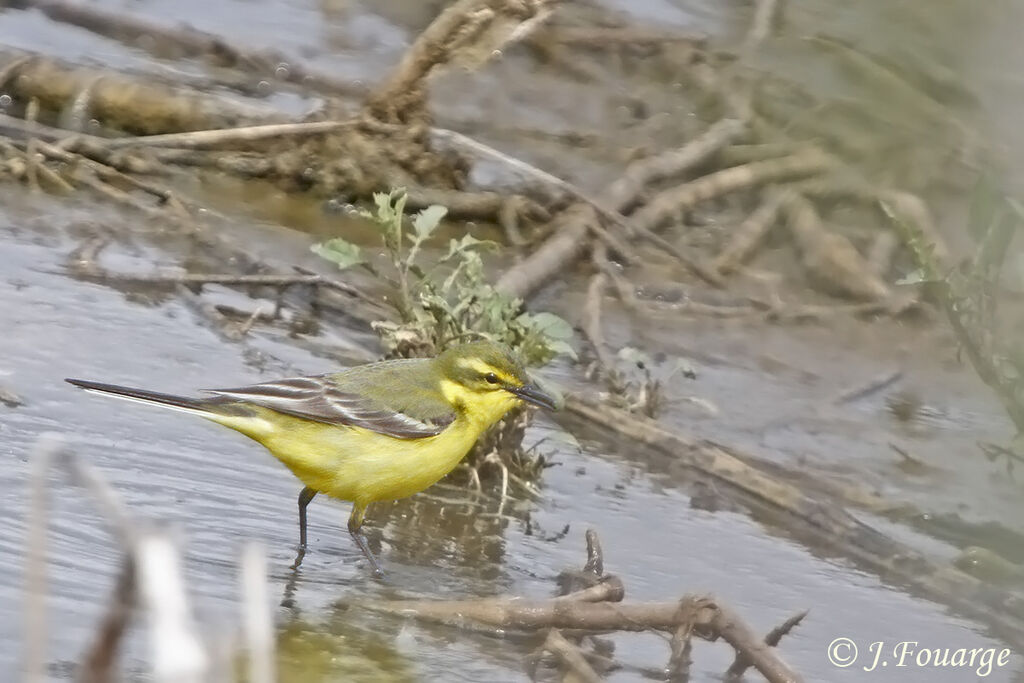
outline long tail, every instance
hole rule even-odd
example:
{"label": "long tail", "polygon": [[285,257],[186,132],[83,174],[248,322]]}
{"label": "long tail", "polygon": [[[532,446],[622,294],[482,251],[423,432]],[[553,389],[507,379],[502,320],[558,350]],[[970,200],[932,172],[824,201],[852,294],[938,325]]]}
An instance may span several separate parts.
{"label": "long tail", "polygon": [[213,407],[219,400],[209,399],[191,398],[103,383],[86,380],[68,378],[64,381],[93,393],[101,394],[132,401],[160,406],[174,410],[210,417],[218,412]]}

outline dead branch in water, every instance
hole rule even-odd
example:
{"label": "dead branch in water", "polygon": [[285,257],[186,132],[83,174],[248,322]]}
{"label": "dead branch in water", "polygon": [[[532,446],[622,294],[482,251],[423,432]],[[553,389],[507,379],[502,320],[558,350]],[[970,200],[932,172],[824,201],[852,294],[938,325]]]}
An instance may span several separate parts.
{"label": "dead branch in water", "polygon": [[75,110],[109,128],[141,135],[232,126],[244,121],[267,118],[268,112],[221,98],[158,86],[135,79],[106,72],[65,65],[49,58],[33,56],[29,59],[7,53],[0,53],[0,59],[10,63],[2,83],[6,93],[19,102],[37,100],[41,109],[56,114]]}
{"label": "dead branch in water", "polygon": [[[622,603],[622,591],[608,593],[607,600],[585,601],[582,596],[592,597],[591,591],[600,585],[611,584],[621,587],[621,581],[612,576],[603,574],[604,556],[596,531],[588,530],[586,534],[588,558],[582,571],[569,570],[560,574],[593,583],[589,588],[546,600],[531,600],[512,597],[463,600],[415,600],[347,601],[340,604],[350,609],[360,608],[372,611],[468,628],[497,630],[503,634],[510,630],[528,632],[547,630],[546,637],[540,649],[552,652],[569,670],[588,682],[601,680],[580,647],[566,638],[560,630],[580,635],[586,633],[624,631],[636,632],[651,631],[682,633],[687,641],[691,635],[710,641],[722,638],[734,648],[737,661],[756,668],[770,683],[799,683],[803,680],[781,660],[767,640],[760,640],[734,611],[713,598],[685,596],[679,601],[644,603]],[[673,647],[672,659],[678,669],[679,648]],[[528,657],[535,664],[539,659],[538,652]],[[785,632],[780,631],[775,638],[775,645]]]}
{"label": "dead branch in water", "polygon": [[678,148],[631,164],[621,179],[613,183],[599,195],[603,200],[599,201],[556,178],[556,182],[590,207],[572,206],[555,219],[551,236],[523,261],[504,272],[496,285],[499,289],[515,296],[524,298],[538,289],[587,251],[587,235],[599,221],[599,216],[609,218],[627,234],[639,234],[671,253],[706,281],[717,286],[722,283],[717,275],[699,266],[697,262],[647,228],[622,215],[639,200],[646,182],[681,174],[708,159],[743,132],[743,126],[739,121],[725,120],[716,124],[703,135]]}
{"label": "dead branch in water", "polygon": [[[770,647],[774,647],[778,645],[783,636],[787,635],[798,625],[802,622],[809,612],[808,610],[804,610],[788,619],[778,626],[770,631],[764,638],[764,644]],[[741,678],[746,670],[753,664],[744,654],[738,654],[725,674],[726,680],[736,680]]]}
{"label": "dead branch in water", "polygon": [[628,213],[641,199],[652,183],[681,175],[703,163],[744,133],[746,127],[742,121],[735,119],[722,119],[711,126],[702,134],[682,147],[660,153],[649,158],[639,160],[630,164],[620,178],[610,185],[603,194],[610,207],[623,214]]}
{"label": "dead branch in water", "polygon": [[835,161],[819,150],[812,148],[785,158],[760,161],[717,171],[680,186],[668,189],[656,195],[631,217],[634,224],[650,230],[656,230],[672,219],[701,202],[744,188],[815,174],[828,170]]}
{"label": "dead branch in water", "polygon": [[250,50],[229,43],[222,37],[202,31],[185,24],[170,26],[150,21],[118,11],[114,12],[82,2],[66,2],[62,0],[17,0],[9,5],[35,8],[54,21],[70,24],[148,51],[162,59],[175,58],[203,59],[215,67],[236,69],[259,79],[287,83],[330,94],[352,96],[365,94],[365,88],[356,83],[341,80],[329,74],[317,71],[301,64],[294,58],[272,50]]}
{"label": "dead branch in water", "polygon": [[[916,549],[891,538],[860,521],[835,501],[885,515],[901,509],[877,494],[854,487],[829,485],[821,481],[812,481],[798,471],[758,466],[756,457],[670,430],[647,418],[618,409],[580,395],[566,396],[566,408],[569,413],[630,440],[636,446],[649,448],[652,455],[661,454],[671,468],[686,467],[731,488],[754,509],[772,510],[787,517],[787,527],[811,535],[818,540],[840,546],[846,555],[880,573],[900,580],[913,589],[986,622],[1010,640],[1024,642],[1024,603],[1010,593],[997,591],[970,575],[933,560]],[[913,514],[914,510],[902,505],[905,514]]]}
{"label": "dead branch in water", "polygon": [[585,683],[599,683],[603,679],[592,667],[578,646],[568,640],[556,629],[552,629],[548,632],[541,649],[555,655],[567,668],[576,679]]}

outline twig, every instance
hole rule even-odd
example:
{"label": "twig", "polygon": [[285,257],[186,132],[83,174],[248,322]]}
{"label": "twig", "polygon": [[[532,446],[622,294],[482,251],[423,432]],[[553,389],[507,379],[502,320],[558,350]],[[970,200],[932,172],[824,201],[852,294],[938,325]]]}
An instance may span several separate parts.
{"label": "twig", "polygon": [[109,149],[137,146],[182,148],[194,150],[223,145],[253,142],[284,137],[297,137],[330,133],[349,128],[358,127],[364,123],[360,118],[341,121],[319,121],[273,124],[221,129],[202,130],[178,133],[105,139],[95,138]]}
{"label": "twig", "polygon": [[640,308],[641,304],[633,286],[621,273],[619,267],[613,264],[608,260],[607,251],[603,244],[595,243],[591,251],[592,258],[594,265],[610,279],[621,302],[628,310],[635,311]]}
{"label": "twig", "polygon": [[756,638],[743,621],[730,609],[712,600],[646,603],[625,603],[521,600],[507,599],[456,600],[452,601],[402,600],[349,603],[369,610],[455,625],[470,623],[504,630],[573,629],[584,631],[644,631],[649,630],[673,632],[682,624],[692,623],[694,633],[708,639],[723,638],[738,652],[742,652],[771,683],[798,683],[802,679],[785,665],[772,650]]}
{"label": "twig", "polygon": [[125,173],[111,166],[84,156],[44,142],[37,142],[37,146],[40,152],[48,157],[69,163],[79,163],[96,173],[99,178],[106,180],[116,180],[131,185],[152,195],[165,202],[173,201],[176,197],[171,191],[148,182],[140,180],[131,174]]}
{"label": "twig", "polygon": [[585,683],[599,683],[603,680],[593,669],[578,646],[569,641],[556,629],[550,629],[544,642],[542,649],[547,651],[554,655],[575,675],[576,679]]}
{"label": "twig", "polygon": [[593,529],[588,529],[585,534],[587,549],[587,561],[582,571],[592,573],[599,578],[604,574],[604,561],[603,550],[597,532]]}
{"label": "twig", "polygon": [[771,683],[798,683],[803,680],[778,657],[767,642],[759,639],[745,622],[730,608],[717,603],[712,625],[716,633],[726,641]]}
{"label": "twig", "polygon": [[843,391],[832,400],[832,405],[840,405],[857,401],[887,388],[900,380],[904,374],[902,370],[898,369],[873,378],[867,382]]}
{"label": "twig", "polygon": [[702,177],[683,185],[666,190],[658,194],[630,218],[635,227],[656,230],[674,217],[701,202],[747,187],[797,177],[815,174],[827,170],[835,163],[832,159],[815,147],[786,158],[754,162],[721,170]]}
{"label": "twig", "polygon": [[285,287],[299,285],[311,285],[322,286],[342,293],[372,301],[373,299],[356,288],[340,281],[316,274],[253,274],[249,275],[184,273],[180,274],[144,274],[114,273],[104,270],[93,273],[85,273],[107,281],[124,282],[141,284],[190,285],[215,284],[230,285]]}
{"label": "twig", "polygon": [[[613,575],[601,576],[593,585],[554,598],[555,601],[610,602],[621,602],[625,595],[625,585],[619,577]],[[588,571],[587,567],[584,567],[584,572]],[[593,580],[595,576],[589,576]]]}
{"label": "twig", "polygon": [[664,152],[649,158],[639,160],[630,164],[620,178],[611,184],[602,194],[607,200],[609,206],[621,213],[626,213],[640,200],[643,193],[654,182],[681,175],[707,160],[744,133],[746,128],[743,122],[737,119],[723,119],[710,126],[705,132],[682,147]]}
{"label": "twig", "polygon": [[[799,625],[809,612],[807,609],[787,619],[778,626],[772,629],[764,638],[764,643],[771,647],[777,646],[783,637],[792,631],[792,629]],[[732,681],[740,679],[751,664],[746,655],[738,652],[733,662],[725,673],[725,680]]]}
{"label": "twig", "polygon": [[783,194],[775,191],[768,191],[762,195],[762,200],[758,208],[736,227],[725,246],[713,262],[713,267],[719,274],[726,274],[735,270],[748,259],[770,231],[775,222],[782,204]]}
{"label": "twig", "polygon": [[[529,178],[539,181],[546,185],[551,186],[593,207],[601,217],[622,228],[628,234],[636,231],[628,227],[626,218],[616,211],[609,208],[603,203],[576,186],[554,175],[514,157],[505,154],[474,139],[454,131],[432,127],[430,135],[465,149],[502,162]],[[618,237],[605,229],[597,220],[585,224],[586,229],[606,243],[609,248],[630,261],[638,261],[635,251]]]}
{"label": "twig", "polygon": [[498,290],[515,297],[524,298],[541,287],[557,273],[561,272],[570,263],[587,252],[589,227],[599,220],[596,209],[588,204],[575,204],[553,220],[552,236],[522,262],[505,271],[495,285]]}
{"label": "twig", "polygon": [[[597,214],[611,220],[627,234],[638,234],[669,252],[704,280],[716,286],[722,286],[721,279],[709,269],[703,268],[683,252],[631,218],[624,218],[621,212],[627,209],[639,198],[637,181],[659,177],[663,174],[679,174],[708,158],[743,131],[740,121],[726,120],[716,124],[715,134],[708,132],[680,148],[649,159],[639,161],[627,169],[625,179],[609,186],[600,196],[609,198],[607,204],[598,201],[582,191],[554,176],[485,146],[487,154],[499,158],[532,177],[551,184],[588,205],[584,207],[571,207],[561,216],[550,237],[525,260],[506,271],[497,282],[498,289],[519,297],[526,297],[586,252],[587,232],[599,223]],[[475,146],[480,144],[467,137]]]}
{"label": "twig", "polygon": [[582,327],[584,334],[592,347],[600,364],[602,373],[607,378],[614,370],[614,362],[605,344],[601,324],[601,307],[606,285],[606,276],[602,271],[591,277],[582,313]]}
{"label": "twig", "polygon": [[670,644],[670,659],[665,671],[667,681],[684,683],[689,680],[690,673],[692,645],[692,636],[695,635],[696,619],[703,610],[715,608],[714,603],[710,598],[704,597],[700,598],[688,595],[681,600],[679,606],[681,620],[672,637]]}

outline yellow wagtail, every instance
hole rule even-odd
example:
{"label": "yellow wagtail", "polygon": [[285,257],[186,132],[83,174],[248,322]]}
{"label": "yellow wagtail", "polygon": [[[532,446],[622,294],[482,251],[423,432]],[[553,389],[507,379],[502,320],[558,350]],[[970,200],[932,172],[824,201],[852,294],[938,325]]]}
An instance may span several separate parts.
{"label": "yellow wagtail", "polygon": [[300,541],[293,569],[300,565],[306,551],[306,507],[318,493],[354,503],[348,522],[348,531],[379,577],[383,573],[360,531],[367,508],[373,502],[408,497],[434,484],[458,464],[481,434],[521,401],[554,410],[556,401],[531,382],[520,363],[505,348],[491,342],[474,342],[453,347],[432,359],[391,360],[359,366],[332,374],[283,379],[235,389],[204,390],[211,397],[192,398],[69,378],[67,382],[91,391],[192,413],[235,430],[259,442],[291,470],[304,486],[298,497]]}

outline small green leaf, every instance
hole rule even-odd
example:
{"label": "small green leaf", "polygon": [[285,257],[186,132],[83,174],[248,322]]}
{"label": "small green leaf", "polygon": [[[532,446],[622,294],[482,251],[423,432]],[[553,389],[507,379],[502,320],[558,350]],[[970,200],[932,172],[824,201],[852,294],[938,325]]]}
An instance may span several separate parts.
{"label": "small green leaf", "polygon": [[470,252],[472,247],[477,247],[489,249],[494,249],[500,246],[496,242],[488,240],[480,240],[468,234],[462,237],[461,240],[451,239],[449,245],[449,251],[441,260],[446,261],[458,254]]}
{"label": "small green leaf", "polygon": [[339,269],[343,270],[366,262],[359,247],[341,238],[334,238],[323,243],[311,245],[311,251],[336,265]]}
{"label": "small green leaf", "polygon": [[572,338],[574,333],[571,324],[562,318],[552,313],[546,312],[540,312],[533,314],[524,314],[519,317],[519,321],[526,325],[531,326],[539,332],[554,340],[567,340]]}
{"label": "small green leaf", "polygon": [[438,226],[448,211],[446,207],[439,205],[431,205],[419,212],[414,219],[413,224],[414,230],[418,238],[421,240],[427,239],[434,231]]}
{"label": "small green leaf", "polygon": [[547,341],[546,345],[551,351],[557,355],[563,355],[567,356],[573,360],[578,360],[578,356],[574,348],[567,342],[562,340],[561,340],[554,339]]}

